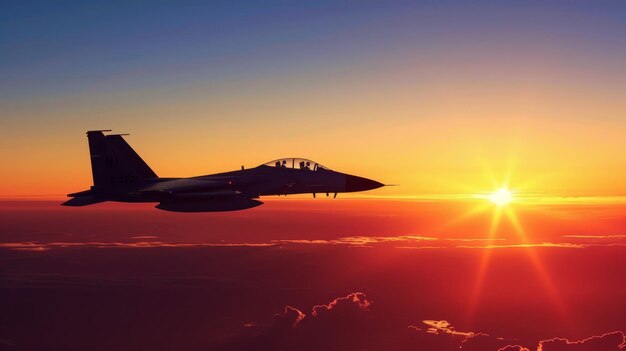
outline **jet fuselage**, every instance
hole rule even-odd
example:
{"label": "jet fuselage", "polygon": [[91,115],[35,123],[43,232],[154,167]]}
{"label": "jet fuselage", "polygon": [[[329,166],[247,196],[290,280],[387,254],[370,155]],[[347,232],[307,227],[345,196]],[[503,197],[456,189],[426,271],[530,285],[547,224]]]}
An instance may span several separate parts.
{"label": "jet fuselage", "polygon": [[310,160],[298,158],[282,158],[253,168],[187,178],[159,178],[125,141],[120,135],[106,135],[101,131],[88,131],[94,185],[89,190],[67,195],[74,198],[62,204],[68,206],[82,206],[105,201],[134,202],[159,202],[156,208],[172,211],[188,212],[229,211],[254,207],[263,203],[255,199],[261,196],[303,194],[307,193],[315,195],[319,193],[332,194],[370,190],[385,186],[379,182],[361,177],[334,171]]}

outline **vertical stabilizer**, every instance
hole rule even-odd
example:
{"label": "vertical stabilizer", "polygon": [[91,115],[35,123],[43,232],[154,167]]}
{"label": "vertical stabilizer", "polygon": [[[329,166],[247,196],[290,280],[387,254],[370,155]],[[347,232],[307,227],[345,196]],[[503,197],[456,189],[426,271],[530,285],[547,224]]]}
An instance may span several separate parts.
{"label": "vertical stabilizer", "polygon": [[148,179],[157,178],[155,173],[141,158],[123,138],[122,135],[105,135],[102,131],[87,131],[90,154],[94,187],[102,189],[120,187],[124,188],[143,183]]}

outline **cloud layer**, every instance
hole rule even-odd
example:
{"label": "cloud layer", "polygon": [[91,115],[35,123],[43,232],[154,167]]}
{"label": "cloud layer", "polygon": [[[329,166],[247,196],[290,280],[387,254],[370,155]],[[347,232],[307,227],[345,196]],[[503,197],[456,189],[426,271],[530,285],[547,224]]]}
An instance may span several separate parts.
{"label": "cloud layer", "polygon": [[364,293],[355,292],[343,297],[339,297],[326,304],[313,306],[310,315],[292,306],[286,306],[283,312],[275,315],[273,323],[265,328],[260,328],[254,323],[255,333],[247,332],[236,337],[223,346],[223,350],[285,350],[289,349],[310,350],[387,350],[488,351],[618,351],[626,348],[626,340],[623,332],[616,331],[573,341],[557,337],[539,341],[533,345],[519,345],[514,340],[472,331],[459,331],[447,320],[422,320],[420,324],[407,326],[393,325],[385,315],[376,313],[374,303]]}

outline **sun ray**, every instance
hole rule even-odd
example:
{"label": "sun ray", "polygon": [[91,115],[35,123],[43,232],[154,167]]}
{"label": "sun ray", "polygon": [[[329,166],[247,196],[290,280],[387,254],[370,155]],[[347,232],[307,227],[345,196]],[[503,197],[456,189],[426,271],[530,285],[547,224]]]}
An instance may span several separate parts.
{"label": "sun ray", "polygon": [[[484,282],[489,265],[491,251],[489,249],[485,249],[481,258],[479,265],[475,283],[473,288],[468,311],[468,319],[473,318],[479,303],[480,295],[481,295]],[[494,212],[491,219],[486,246],[492,245],[497,233],[497,231],[502,214],[502,208],[497,207]]]}
{"label": "sun ray", "polygon": [[485,212],[491,207],[489,203],[482,203],[476,206],[473,206],[467,211],[445,223],[439,227],[439,230],[446,229],[452,227],[460,222],[473,217],[478,214]]}
{"label": "sun ray", "polygon": [[[567,307],[561,298],[558,290],[554,284],[550,275],[546,268],[543,264],[532,246],[524,248],[528,257],[530,262],[538,276],[544,288],[561,315],[563,321],[570,324],[569,327],[573,327],[572,322],[572,318],[569,318],[569,313]],[[529,242],[528,237],[513,209],[509,208],[505,208],[505,214],[512,225],[514,230],[522,244],[528,244]]]}
{"label": "sun ray", "polygon": [[[503,218],[509,223],[521,244],[529,244],[530,241],[515,211],[515,206],[518,202],[523,205],[523,195],[518,192],[529,183],[518,183],[515,193],[510,188],[513,179],[514,159],[509,157],[505,172],[499,183],[489,167],[483,162],[483,171],[495,190],[493,193],[476,195],[475,197],[485,200],[483,204],[490,205],[494,208],[491,218],[488,235],[489,240],[484,248],[477,267],[476,278],[469,300],[467,318],[470,325],[479,308],[480,300],[488,274],[491,258],[491,251],[490,247],[493,243],[493,239],[498,235],[501,222]],[[568,310],[550,276],[548,271],[532,246],[525,248],[529,260],[541,284],[564,322],[571,328],[572,320],[569,315]],[[484,211],[485,206],[479,206],[459,217],[464,218]]]}

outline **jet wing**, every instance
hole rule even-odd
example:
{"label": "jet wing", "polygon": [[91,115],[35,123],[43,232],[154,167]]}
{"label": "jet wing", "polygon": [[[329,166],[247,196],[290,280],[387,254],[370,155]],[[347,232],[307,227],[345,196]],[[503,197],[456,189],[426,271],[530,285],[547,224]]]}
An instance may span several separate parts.
{"label": "jet wing", "polygon": [[241,177],[236,178],[232,177],[213,176],[211,177],[205,177],[168,180],[153,184],[145,188],[140,190],[140,193],[149,194],[159,194],[161,199],[160,203],[155,207],[162,210],[178,212],[206,212],[231,211],[245,209],[254,207],[264,204],[260,201],[252,199],[252,196],[239,189],[245,190],[245,185],[249,184]]}
{"label": "jet wing", "polygon": [[79,197],[74,197],[71,199],[61,204],[64,206],[80,207],[94,204],[106,201],[103,199],[99,199],[93,196],[77,196]]}
{"label": "jet wing", "polygon": [[177,179],[162,181],[151,185],[140,190],[140,193],[160,193],[174,198],[211,197],[231,197],[238,196],[245,193],[246,187],[249,183],[244,177],[234,177],[212,176],[210,177],[204,177]]}
{"label": "jet wing", "polygon": [[176,179],[174,180],[169,180],[156,183],[140,190],[140,192],[160,192],[170,194],[184,193],[202,191],[210,191],[221,188],[226,188],[227,184],[226,182],[219,180],[207,180],[185,179]]}

